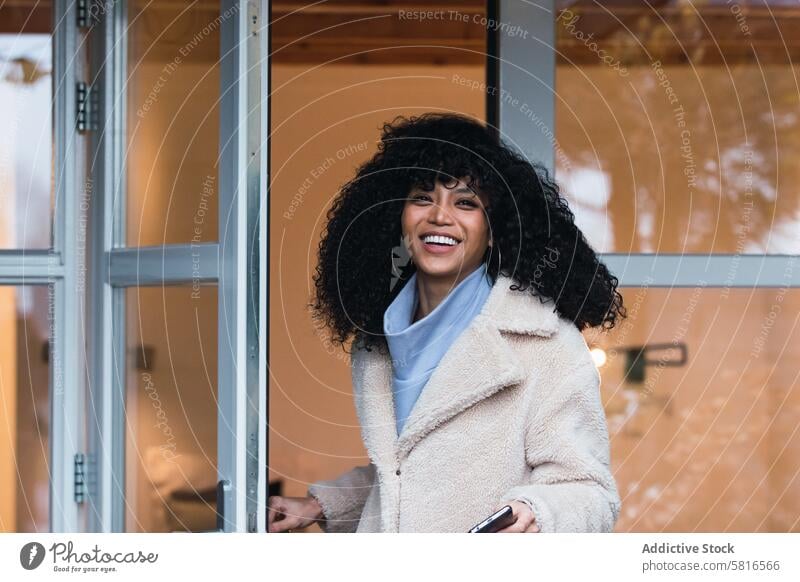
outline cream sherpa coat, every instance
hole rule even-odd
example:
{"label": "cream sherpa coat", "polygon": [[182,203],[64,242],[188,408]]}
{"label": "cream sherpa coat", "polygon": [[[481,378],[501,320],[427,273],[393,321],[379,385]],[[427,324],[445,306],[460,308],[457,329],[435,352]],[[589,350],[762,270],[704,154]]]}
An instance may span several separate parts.
{"label": "cream sherpa coat", "polygon": [[498,279],[484,307],[446,353],[416,403],[398,439],[395,428],[390,357],[375,350],[355,349],[352,360],[354,397],[364,442],[371,462],[334,480],[313,483],[308,492],[320,501],[327,519],[322,529],[333,532],[464,532],[510,500],[525,501],[532,509],[542,532],[611,532],[620,511],[620,499],[610,470],[608,433],[599,391],[599,375],[582,335],[573,323],[556,315],[552,303],[543,304],[528,291],[511,291],[512,279],[503,276]]}

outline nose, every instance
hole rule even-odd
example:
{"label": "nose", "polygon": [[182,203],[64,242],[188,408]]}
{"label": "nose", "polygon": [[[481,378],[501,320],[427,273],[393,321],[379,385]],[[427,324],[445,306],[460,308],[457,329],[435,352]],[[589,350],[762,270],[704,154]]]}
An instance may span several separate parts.
{"label": "nose", "polygon": [[444,200],[441,204],[431,204],[431,210],[427,220],[433,224],[444,225],[452,224],[453,221],[452,216],[447,208]]}

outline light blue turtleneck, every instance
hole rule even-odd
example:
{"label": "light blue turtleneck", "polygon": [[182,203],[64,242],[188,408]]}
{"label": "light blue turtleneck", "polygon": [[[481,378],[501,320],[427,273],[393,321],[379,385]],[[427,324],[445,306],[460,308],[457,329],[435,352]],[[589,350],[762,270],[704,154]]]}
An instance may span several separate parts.
{"label": "light blue turtleneck", "polygon": [[384,330],[393,364],[393,387],[397,434],[401,434],[405,422],[429,378],[451,345],[481,310],[492,288],[487,276],[484,263],[460,282],[432,312],[418,321],[411,323],[418,304],[417,273],[411,277],[384,313]]}

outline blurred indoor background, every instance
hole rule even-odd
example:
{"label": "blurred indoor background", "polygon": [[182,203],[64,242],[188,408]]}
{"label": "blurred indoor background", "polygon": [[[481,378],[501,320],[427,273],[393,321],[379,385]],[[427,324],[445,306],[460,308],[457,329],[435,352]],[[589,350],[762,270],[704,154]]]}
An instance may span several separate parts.
{"label": "blurred indoor background", "polygon": [[[800,254],[800,70],[800,5],[790,1],[583,0],[556,2],[555,175],[589,242],[602,253]],[[487,119],[487,5],[473,0],[441,1],[424,7],[467,16],[415,22],[397,16],[410,7],[400,1],[308,3],[284,0],[271,4],[270,304],[269,467],[271,486],[286,495],[305,495],[309,482],[334,476],[367,461],[351,396],[349,361],[312,322],[309,309],[316,249],[328,206],[358,165],[373,155],[383,122],[436,109]],[[616,532],[701,531],[770,532],[800,531],[800,379],[800,293],[796,288],[712,288],[699,278],[693,287],[635,286],[622,289],[629,318],[608,334],[592,329],[583,334],[599,366],[611,440],[613,469],[624,504]],[[213,1],[127,0],[127,237],[131,246],[218,241],[217,160],[219,149],[219,3]],[[130,531],[209,530],[215,521],[218,314],[215,287],[133,287],[126,292],[126,529]],[[52,237],[51,3],[18,0],[0,4],[0,249],[49,249]],[[45,531],[48,526],[49,350],[48,339],[49,288],[20,283],[0,289],[0,531]]]}

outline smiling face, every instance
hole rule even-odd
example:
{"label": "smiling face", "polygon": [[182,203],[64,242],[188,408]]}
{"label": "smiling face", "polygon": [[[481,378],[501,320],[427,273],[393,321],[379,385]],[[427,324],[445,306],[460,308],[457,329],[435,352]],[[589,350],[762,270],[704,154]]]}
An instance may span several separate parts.
{"label": "smiling face", "polygon": [[437,181],[433,190],[413,189],[405,203],[401,219],[403,236],[417,269],[418,276],[445,279],[455,285],[471,273],[480,265],[491,239],[486,210],[489,201],[485,193],[471,191],[464,181],[459,180],[448,187]]}

